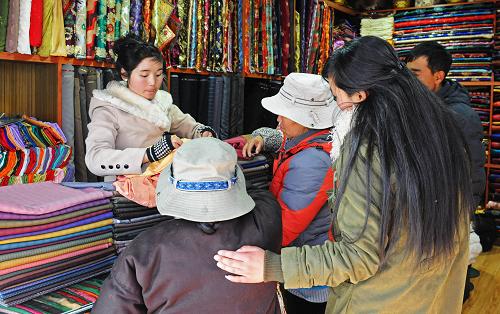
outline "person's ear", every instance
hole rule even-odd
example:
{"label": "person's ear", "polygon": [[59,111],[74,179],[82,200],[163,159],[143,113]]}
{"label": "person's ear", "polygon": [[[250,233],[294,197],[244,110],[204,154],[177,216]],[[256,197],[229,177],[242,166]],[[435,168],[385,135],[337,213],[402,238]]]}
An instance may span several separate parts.
{"label": "person's ear", "polygon": [[125,81],[129,80],[128,79],[128,73],[122,68],[120,71],[121,78]]}
{"label": "person's ear", "polygon": [[446,76],[444,71],[440,70],[434,73],[434,78],[435,84],[436,86],[440,86],[443,81],[445,80]]}
{"label": "person's ear", "polygon": [[367,91],[357,91],[353,96],[354,99],[352,100],[356,103],[360,103],[366,100],[366,99],[368,95]]}

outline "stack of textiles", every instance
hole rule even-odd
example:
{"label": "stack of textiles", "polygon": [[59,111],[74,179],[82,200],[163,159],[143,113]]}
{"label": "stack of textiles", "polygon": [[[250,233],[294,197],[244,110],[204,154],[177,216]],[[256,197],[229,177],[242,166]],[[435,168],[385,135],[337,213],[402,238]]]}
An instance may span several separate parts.
{"label": "stack of textiles", "polygon": [[113,234],[114,242],[118,252],[119,253],[125,249],[135,237],[139,235],[143,231],[163,221],[172,219],[172,217],[160,215],[156,207],[150,208],[140,205],[122,196],[113,196],[111,199],[113,214]]}
{"label": "stack of textiles", "polygon": [[[237,135],[243,133],[244,113],[245,80],[241,76],[236,74],[216,76],[209,76],[174,74],[171,75],[170,92],[172,95],[174,103],[178,105],[183,112],[188,113],[201,123],[211,126],[222,140],[226,139]],[[198,91],[193,94],[193,90]]]}
{"label": "stack of textiles", "polygon": [[174,7],[168,0],[60,0],[2,0],[0,4],[0,51],[15,52],[26,54],[38,54],[42,56],[62,56],[75,57],[81,59],[94,59],[100,61],[110,61],[114,58],[113,47],[115,40],[130,32],[142,37],[143,39],[152,41],[163,50],[166,50],[173,39],[178,26],[178,18],[171,14]]}
{"label": "stack of textiles", "polygon": [[[296,1],[295,24],[295,41],[289,45],[293,50],[289,52],[294,65],[293,71],[320,74],[329,57],[332,53],[334,48],[334,43],[337,38],[334,36],[336,31],[334,24],[334,10],[322,1],[312,0],[302,0]],[[266,66],[265,60],[254,54],[254,60],[250,60],[250,68],[261,69],[265,72]],[[256,45],[261,42],[254,37],[253,43]],[[253,36],[260,36],[259,32],[254,32]],[[263,55],[265,56],[265,50]]]}
{"label": "stack of textiles", "polygon": [[477,112],[480,118],[483,127],[483,131],[486,136],[488,134],[490,118],[490,87],[467,87],[469,94],[472,108]]}
{"label": "stack of textiles", "polygon": [[268,188],[271,180],[272,180],[272,158],[267,155],[256,155],[252,160],[248,160],[238,159],[238,164],[242,167],[245,178],[245,181],[250,183],[256,187],[261,188]]}
{"label": "stack of textiles", "polygon": [[394,36],[395,48],[402,57],[417,44],[428,41],[436,41],[443,45],[453,55],[453,63],[448,78],[460,81],[491,81],[492,71],[493,25],[495,17],[495,12],[492,2],[448,7],[437,7],[425,9],[403,11],[395,14],[394,19],[395,24]]}
{"label": "stack of textiles", "polygon": [[116,257],[116,251],[112,244],[112,211],[109,199],[113,193],[92,188],[74,189],[50,182],[9,186],[0,189],[0,304],[9,306],[20,303],[109,271]]}
{"label": "stack of textiles", "polygon": [[374,18],[362,18],[361,23],[360,36],[376,36],[381,38],[387,41],[392,44],[393,40],[394,16],[386,16],[388,17]]}
{"label": "stack of textiles", "polygon": [[499,3],[496,3],[496,26],[494,40],[494,49],[493,53],[494,71],[495,81],[500,81],[500,23],[500,12]]}
{"label": "stack of textiles", "polygon": [[66,138],[59,126],[55,123],[39,121],[33,118],[23,116],[23,118],[0,118],[0,186],[47,181],[61,182],[64,181],[72,181],[74,176],[74,170],[73,166],[69,165],[71,157],[72,151],[71,147],[65,144]]}
{"label": "stack of textiles", "polygon": [[490,139],[490,145],[491,149],[490,154],[490,163],[495,164],[500,164],[500,93],[500,87],[495,86],[494,91],[494,102],[492,108],[491,134]]}
{"label": "stack of textiles", "polygon": [[97,300],[106,275],[100,275],[55,291],[35,298],[31,300],[10,307],[0,306],[0,312],[8,314],[22,314],[45,313],[61,313],[68,314],[87,313],[92,307]]}

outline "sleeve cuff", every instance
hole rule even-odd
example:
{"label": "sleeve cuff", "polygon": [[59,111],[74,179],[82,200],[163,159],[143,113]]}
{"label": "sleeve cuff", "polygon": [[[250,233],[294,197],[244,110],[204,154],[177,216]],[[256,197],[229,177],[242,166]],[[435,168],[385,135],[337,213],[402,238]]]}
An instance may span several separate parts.
{"label": "sleeve cuff", "polygon": [[264,260],[264,281],[269,282],[271,281],[284,282],[284,278],[283,273],[281,267],[281,255],[266,250]]}

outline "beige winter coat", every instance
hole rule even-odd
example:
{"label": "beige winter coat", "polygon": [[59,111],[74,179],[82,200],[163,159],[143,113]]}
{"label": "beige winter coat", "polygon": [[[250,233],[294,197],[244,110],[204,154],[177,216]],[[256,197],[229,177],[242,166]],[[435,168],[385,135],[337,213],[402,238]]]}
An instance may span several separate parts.
{"label": "beige winter coat", "polygon": [[200,131],[204,126],[193,119],[189,114],[185,114],[176,106],[172,104],[172,98],[170,94],[164,91],[158,91],[154,99],[150,101],[129,90],[123,83],[111,81],[105,90],[94,90],[89,109],[89,114],[91,121],[88,125],[89,132],[86,141],[86,152],[85,161],[89,170],[96,175],[105,176],[107,181],[114,180],[112,176],[132,174],[138,174],[142,172],[142,162],[146,148],[158,141],[164,132],[168,131],[182,138],[193,138],[202,136]]}

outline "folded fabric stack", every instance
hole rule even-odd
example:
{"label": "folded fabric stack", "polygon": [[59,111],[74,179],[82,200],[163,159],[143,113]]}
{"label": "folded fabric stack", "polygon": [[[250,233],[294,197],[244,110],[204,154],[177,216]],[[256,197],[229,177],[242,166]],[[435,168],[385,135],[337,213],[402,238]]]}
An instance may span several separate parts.
{"label": "folded fabric stack", "polygon": [[366,36],[370,35],[379,37],[386,40],[392,44],[394,23],[394,16],[387,16],[389,17],[375,18],[363,18],[361,21],[361,27],[360,32],[361,36]]}
{"label": "folded fabric stack", "polygon": [[492,108],[491,134],[490,141],[491,150],[490,163],[495,164],[500,164],[500,93],[500,87],[495,86],[494,91],[495,92],[494,101]]}
{"label": "folded fabric stack", "polygon": [[172,217],[160,215],[157,208],[149,208],[138,204],[122,196],[115,196],[111,198],[113,214],[113,235],[115,244],[119,253],[129,245],[131,241],[143,231],[163,221],[172,219]]}
{"label": "folded fabric stack", "polygon": [[243,170],[246,182],[250,183],[259,188],[268,188],[272,177],[272,162],[264,155],[256,155],[253,159],[249,160],[238,160],[238,164],[240,165]]}
{"label": "folded fabric stack", "polygon": [[0,119],[0,186],[3,186],[22,183],[28,183],[46,181],[52,181],[57,182],[73,180],[74,174],[74,169],[69,163],[71,158],[72,150],[70,146],[66,145],[66,138],[57,123],[43,122],[25,116],[22,118],[4,118]]}
{"label": "folded fabric stack", "polygon": [[493,69],[495,78],[495,80],[500,80],[500,23],[499,25],[500,19],[500,10],[497,5],[496,14],[496,20],[497,20],[494,39],[494,48],[493,55],[494,65]]}
{"label": "folded fabric stack", "polygon": [[467,87],[469,94],[471,102],[472,108],[476,111],[480,118],[483,128],[484,135],[488,135],[488,131],[490,119],[490,87]]}
{"label": "folded fabric stack", "polygon": [[116,257],[116,251],[112,244],[112,211],[109,199],[113,193],[92,188],[74,189],[50,182],[28,184],[4,187],[0,189],[0,305],[17,304],[109,271]]}
{"label": "folded fabric stack", "polygon": [[22,314],[45,313],[62,313],[66,314],[87,313],[96,301],[100,294],[100,291],[106,275],[99,275],[97,276],[55,291],[35,298],[31,300],[10,307],[0,306],[0,312],[10,314]]}
{"label": "folded fabric stack", "polygon": [[447,7],[438,7],[400,12],[396,14],[394,18],[395,26],[394,35],[395,49],[403,56],[417,44],[428,41],[437,41],[448,49],[453,57],[453,64],[447,77],[459,81],[491,81],[492,69],[491,70],[493,39],[493,24],[495,17],[495,11],[492,3],[477,4]]}

